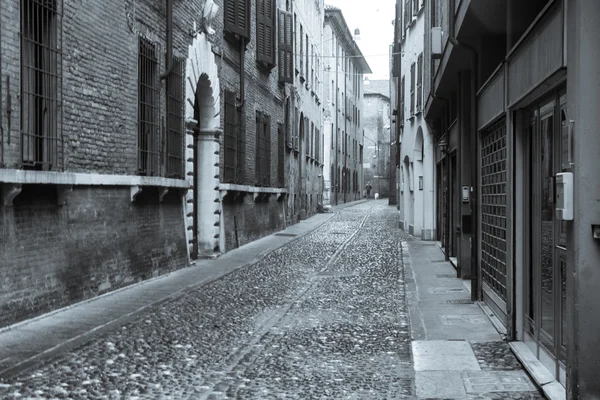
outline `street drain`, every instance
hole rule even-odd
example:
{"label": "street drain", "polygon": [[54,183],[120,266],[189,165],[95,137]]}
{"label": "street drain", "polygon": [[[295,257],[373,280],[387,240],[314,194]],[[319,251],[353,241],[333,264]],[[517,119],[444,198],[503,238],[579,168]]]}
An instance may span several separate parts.
{"label": "street drain", "polygon": [[296,237],[297,235],[298,234],[284,233],[277,233],[273,235],[275,236],[292,237]]}
{"label": "street drain", "polygon": [[435,277],[438,278],[456,278],[456,275],[454,274],[436,274]]}
{"label": "street drain", "polygon": [[443,263],[447,261],[445,260],[434,260],[430,261],[430,263]]}
{"label": "street drain", "polygon": [[407,284],[411,284],[415,283],[415,282],[414,278],[405,278],[405,283]]}
{"label": "street drain", "polygon": [[449,304],[474,304],[474,302],[472,300],[468,299],[456,299],[452,300],[447,300],[446,303]]}
{"label": "street drain", "polygon": [[335,232],[331,232],[331,234],[336,235],[341,235],[345,234],[345,232],[333,231]]}

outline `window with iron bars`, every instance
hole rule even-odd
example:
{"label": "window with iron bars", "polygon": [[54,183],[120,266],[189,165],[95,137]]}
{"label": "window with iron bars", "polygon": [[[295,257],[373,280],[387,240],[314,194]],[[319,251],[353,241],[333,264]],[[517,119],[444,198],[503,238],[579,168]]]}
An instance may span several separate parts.
{"label": "window with iron bars", "polygon": [[139,78],[138,109],[138,174],[142,175],[153,176],[159,175],[159,157],[160,133],[159,124],[160,112],[159,108],[160,92],[160,85],[158,73],[158,53],[156,44],[143,37],[139,37],[139,48],[138,71]]}
{"label": "window with iron bars", "polygon": [[278,187],[285,187],[285,148],[287,147],[286,140],[286,134],[284,124],[279,123],[278,126]]}
{"label": "window with iron bars", "polygon": [[179,179],[184,178],[184,126],[183,103],[183,60],[173,57],[173,70],[167,79],[167,142],[166,173],[167,177]]}
{"label": "window with iron bars", "polygon": [[270,132],[270,123],[271,121],[269,116],[257,111],[256,116],[256,185],[266,187],[270,186],[271,143]]}
{"label": "window with iron bars", "polygon": [[243,183],[243,166],[245,159],[243,133],[244,128],[243,109],[236,106],[236,96],[234,92],[229,91],[225,91],[224,100],[224,118],[225,122],[224,129],[224,181],[227,183]]}
{"label": "window with iron bars", "polygon": [[59,155],[59,143],[62,145],[60,132],[62,121],[62,0],[21,0],[21,159],[23,167],[42,170],[56,170],[62,167]]}

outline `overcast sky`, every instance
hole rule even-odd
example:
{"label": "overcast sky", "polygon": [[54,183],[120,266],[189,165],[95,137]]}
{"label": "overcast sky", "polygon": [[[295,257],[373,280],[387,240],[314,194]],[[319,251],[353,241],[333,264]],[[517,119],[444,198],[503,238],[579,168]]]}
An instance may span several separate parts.
{"label": "overcast sky", "polygon": [[389,47],[393,41],[393,35],[394,29],[392,24],[395,14],[395,0],[325,0],[326,4],[340,8],[352,34],[357,27],[360,29],[361,37],[357,42],[369,65],[374,74],[368,77],[371,79],[389,79]]}

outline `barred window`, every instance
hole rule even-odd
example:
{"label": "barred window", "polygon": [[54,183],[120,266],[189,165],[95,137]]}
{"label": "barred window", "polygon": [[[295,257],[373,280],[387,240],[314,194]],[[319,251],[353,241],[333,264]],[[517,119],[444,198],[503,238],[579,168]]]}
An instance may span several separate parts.
{"label": "barred window", "polygon": [[256,186],[270,186],[270,174],[271,154],[270,117],[258,111],[256,113]]}
{"label": "barred window", "polygon": [[225,91],[224,100],[224,117],[225,121],[224,130],[224,181],[228,183],[243,183],[243,167],[245,160],[243,131],[244,127],[243,112],[241,108],[236,107],[236,96],[234,92],[229,91]]}
{"label": "barred window", "polygon": [[168,177],[180,179],[185,177],[183,171],[184,165],[184,126],[183,103],[183,93],[184,89],[183,84],[183,60],[173,57],[173,70],[167,79],[167,144],[166,171]]}
{"label": "barred window", "polygon": [[59,170],[59,152],[58,145],[60,138],[59,132],[62,112],[62,56],[61,52],[62,42],[62,0],[21,0],[21,147],[21,159],[24,167],[45,170]]}
{"label": "barred window", "polygon": [[285,156],[286,140],[286,136],[285,129],[283,124],[279,123],[278,126],[278,187],[285,187]]}
{"label": "barred window", "polygon": [[160,91],[158,71],[158,54],[156,44],[140,36],[139,43],[138,79],[139,84],[138,113],[138,173],[142,175],[155,176],[159,174],[159,110]]}

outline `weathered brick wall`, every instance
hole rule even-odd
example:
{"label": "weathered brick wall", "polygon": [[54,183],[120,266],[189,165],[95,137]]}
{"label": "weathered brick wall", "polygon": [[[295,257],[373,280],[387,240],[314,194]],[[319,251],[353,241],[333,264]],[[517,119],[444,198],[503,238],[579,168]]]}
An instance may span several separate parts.
{"label": "weathered brick wall", "polygon": [[270,196],[268,200],[258,201],[254,202],[252,194],[244,197],[242,201],[237,203],[228,203],[224,204],[225,220],[225,230],[226,234],[225,243],[228,251],[236,248],[236,233],[239,246],[243,245],[283,229],[284,228],[283,213],[283,201],[277,201],[277,196]]}
{"label": "weathered brick wall", "polygon": [[[185,266],[187,261],[182,204],[175,192],[168,194],[160,205],[157,193],[144,191],[132,205],[129,198],[129,187],[76,187],[67,196],[67,206],[56,206],[55,187],[23,185],[23,193],[16,198],[14,207],[0,207],[0,327],[122,286]],[[159,73],[165,71],[166,36],[165,1],[113,0],[86,2],[64,0],[62,14],[62,92],[63,116],[60,134],[64,140],[62,169],[77,172],[97,172],[105,174],[135,174],[137,169],[138,66],[138,39],[141,34],[158,44]],[[2,0],[1,17],[2,83],[10,76],[10,87],[2,84],[2,116],[6,115],[6,95],[12,95],[11,140],[8,145],[8,119],[2,118],[6,168],[20,168],[20,0]],[[195,20],[199,26],[203,1],[174,1],[174,55],[185,59],[191,38],[189,34]],[[161,81],[160,98],[160,120],[165,116],[165,88]]]}
{"label": "weathered brick wall", "polygon": [[77,186],[67,197],[67,205],[57,206],[55,187],[47,186],[24,186],[23,191],[15,200],[14,207],[0,207],[0,327],[8,325],[136,282],[163,274],[185,266],[187,262],[180,196],[170,191],[159,205],[157,191],[143,191],[134,203],[130,202],[128,187],[89,187]]}

